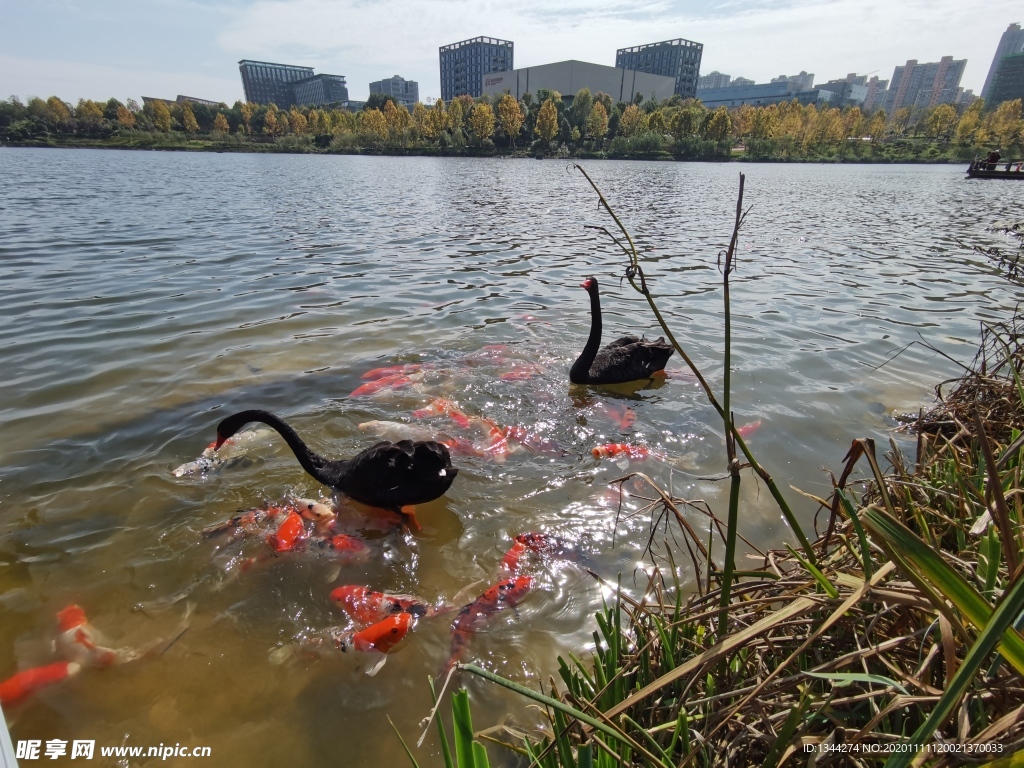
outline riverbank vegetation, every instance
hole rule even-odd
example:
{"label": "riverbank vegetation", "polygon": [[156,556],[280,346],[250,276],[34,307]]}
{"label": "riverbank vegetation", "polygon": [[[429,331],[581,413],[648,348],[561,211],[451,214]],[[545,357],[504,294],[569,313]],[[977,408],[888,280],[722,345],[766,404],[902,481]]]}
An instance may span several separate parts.
{"label": "riverbank vegetation", "polygon": [[238,102],[232,106],[150,100],[141,108],[134,100],[98,102],[81,100],[74,106],[54,96],[21,102],[16,96],[0,103],[0,141],[15,145],[194,150],[453,155],[490,156],[494,155],[617,158],[862,162],[944,162],[969,160],[998,146],[1006,157],[1024,155],[1024,126],[1020,99],[989,108],[979,99],[965,109],[946,104],[923,110],[900,109],[892,114],[793,102],[768,105],[709,109],[695,99],[644,100],[640,95],[631,103],[614,103],[609,95],[582,89],[567,103],[558,92],[541,89],[518,100],[510,95],[456,98],[447,104],[441,100],[428,107],[418,103],[410,110],[388,97],[372,96],[364,109],[355,113],[337,109],[289,108]]}
{"label": "riverbank vegetation", "polygon": [[[742,219],[742,175],[733,237],[720,259],[725,303],[725,355],[721,405],[662,319],[629,235],[601,197],[620,231],[615,243],[627,255],[626,278],[643,296],[723,419],[727,436],[724,481],[730,483],[729,506],[722,519],[703,501],[680,498],[640,473],[627,476],[651,521],[646,589],[633,598],[611,583],[617,600],[598,615],[593,656],[560,659],[560,678],[538,692],[473,665],[458,668],[512,690],[543,706],[548,726],[531,737],[514,728],[487,729],[477,740],[496,741],[545,768],[588,766],[851,765],[1017,765],[1024,746],[1024,524],[1024,316],[984,325],[979,353],[960,378],[937,387],[938,403],[928,412],[905,417],[912,456],[890,439],[886,472],[873,439],[854,439],[829,498],[810,497],[819,507],[813,543],[793,517],[769,474],[754,460],[731,420],[729,291]],[[764,482],[790,527],[791,547],[764,552],[743,538],[738,486],[751,480]],[[458,738],[472,736],[464,693],[454,714]],[[756,566],[739,570],[736,554],[745,547]],[[478,759],[458,765],[487,765],[481,744],[471,749]]]}

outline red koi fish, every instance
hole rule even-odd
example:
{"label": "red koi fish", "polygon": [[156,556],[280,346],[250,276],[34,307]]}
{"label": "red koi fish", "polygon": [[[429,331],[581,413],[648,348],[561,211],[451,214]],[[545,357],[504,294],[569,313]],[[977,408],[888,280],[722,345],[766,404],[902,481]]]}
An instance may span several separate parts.
{"label": "red koi fish", "polygon": [[486,443],[482,447],[483,453],[491,457],[497,462],[504,462],[510,453],[508,441],[504,430],[493,420],[485,418],[474,418],[473,420],[484,433]]}
{"label": "red koi fish", "polygon": [[630,407],[626,406],[622,408],[608,403],[598,403],[598,409],[611,419],[621,431],[629,431],[635,423],[636,419],[636,412]]}
{"label": "red koi fish", "polygon": [[395,615],[405,613],[417,617],[426,616],[433,612],[431,607],[415,596],[407,595],[395,595],[372,591],[368,588],[356,585],[346,585],[334,589],[330,596],[333,602],[359,626],[367,627]]}
{"label": "red koi fish", "polygon": [[594,447],[591,452],[594,458],[614,458],[622,456],[634,460],[642,460],[651,457],[660,457],[659,453],[641,445],[622,443],[610,443]]}
{"label": "red koi fish", "polygon": [[462,608],[453,623],[450,654],[441,671],[440,676],[445,676],[464,654],[472,635],[479,631],[492,616],[506,607],[513,607],[519,604],[525,597],[532,585],[533,579],[528,576],[518,576],[504,579],[488,589],[471,603]]}
{"label": "red koi fish", "polygon": [[343,560],[347,562],[362,562],[368,559],[370,555],[370,551],[367,545],[361,540],[353,536],[345,534],[338,534],[328,537],[317,537],[310,541],[334,558]]}
{"label": "red koi fish", "polygon": [[268,535],[267,540],[275,553],[290,551],[300,544],[306,536],[303,518],[290,507],[287,514],[275,532]]}
{"label": "red koi fish", "polygon": [[84,610],[79,605],[70,605],[61,610],[57,615],[59,633],[55,641],[56,650],[67,660],[81,665],[102,669],[118,664],[134,660],[140,656],[137,652],[130,648],[113,649],[102,646],[100,634],[89,624]]}
{"label": "red koi fish", "polygon": [[522,566],[521,559],[530,552],[545,558],[562,558],[570,560],[578,560],[580,555],[578,549],[562,539],[551,535],[539,533],[525,533],[516,536],[513,545],[506,552],[499,567],[505,573],[515,576],[519,575]]}
{"label": "red koi fish", "polygon": [[470,423],[469,417],[457,406],[449,400],[442,398],[436,398],[430,404],[423,408],[413,411],[413,416],[420,418],[441,415],[446,415],[461,428],[465,428],[469,427]]}
{"label": "red koi fish", "polygon": [[407,364],[387,367],[379,367],[366,372],[361,377],[361,379],[370,381],[392,376],[416,373],[422,369],[425,365],[418,363]]}
{"label": "red koi fish", "polygon": [[743,425],[737,428],[737,431],[741,437],[745,440],[758,431],[762,423],[761,419],[757,419],[757,420]]}
{"label": "red koi fish", "polygon": [[510,381],[529,380],[541,373],[543,369],[538,365],[534,363],[514,363],[510,370],[504,372],[499,375],[500,380]]}
{"label": "red koi fish", "polygon": [[0,706],[11,706],[18,703],[39,690],[66,679],[78,673],[81,668],[80,663],[65,661],[61,661],[47,665],[28,669],[18,673],[0,683]]}
{"label": "red koi fish", "polygon": [[414,628],[417,618],[411,614],[403,612],[388,617],[358,632],[341,638],[340,647],[343,652],[347,652],[350,647],[356,651],[368,654],[376,661],[365,673],[371,676],[375,675],[386,662],[387,656]]}
{"label": "red koi fish", "polygon": [[420,377],[416,374],[412,375],[407,375],[398,373],[376,379],[358,387],[351,393],[350,397],[359,397],[369,395],[387,389],[393,390],[403,388],[417,381]]}

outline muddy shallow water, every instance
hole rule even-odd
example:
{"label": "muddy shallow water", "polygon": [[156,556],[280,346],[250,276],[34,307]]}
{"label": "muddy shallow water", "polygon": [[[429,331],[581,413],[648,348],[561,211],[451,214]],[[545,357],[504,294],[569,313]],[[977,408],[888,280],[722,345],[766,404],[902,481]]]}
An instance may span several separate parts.
{"label": "muddy shallow water", "polygon": [[[583,565],[632,589],[649,528],[646,517],[625,517],[612,541],[617,502],[606,483],[638,468],[684,495],[723,508],[724,486],[706,479],[724,470],[723,428],[676,357],[667,381],[635,392],[569,387],[566,373],[589,333],[585,276],[601,280],[606,341],[625,331],[660,335],[644,301],[619,281],[623,258],[587,224],[608,224],[585,181],[558,162],[3,149],[0,153],[0,301],[0,677],[50,660],[57,610],[77,602],[115,645],[158,646],[148,658],[103,671],[91,669],[6,711],[14,739],[95,739],[99,745],[210,745],[215,765],[310,765],[342,757],[352,766],[404,759],[386,716],[413,742],[431,703],[427,680],[448,657],[450,616],[423,619],[375,677],[367,677],[357,653],[316,660],[274,653],[304,633],[345,622],[327,597],[333,585],[354,583],[443,603],[472,582],[492,583],[513,535],[538,530],[572,539],[585,554]],[[729,237],[738,172],[746,172],[749,213],[733,288],[733,403],[739,424],[761,422],[750,444],[781,485],[826,493],[825,467],[837,467],[853,436],[888,436],[893,412],[929,403],[933,385],[957,372],[952,362],[918,344],[877,368],[907,344],[921,338],[958,360],[972,358],[980,321],[1004,319],[1024,294],[975,246],[1014,248],[989,226],[1019,214],[1024,188],[963,178],[961,167],[693,164],[593,162],[586,166],[635,235],[665,317],[716,388],[721,384],[721,291],[715,258]],[[444,417],[420,420],[410,415],[439,395],[454,401],[467,415],[525,429],[561,450],[455,457],[461,474],[447,496],[418,510],[422,531],[386,531],[352,514],[346,523],[368,542],[370,560],[349,564],[298,554],[239,567],[239,559],[264,552],[259,539],[224,547],[199,532],[243,509],[324,493],[276,437],[255,445],[241,462],[205,477],[173,477],[171,470],[201,453],[224,414],[264,407],[288,419],[313,448],[331,457],[349,456],[375,441],[357,425],[379,419],[454,430]],[[465,658],[530,685],[555,672],[557,653],[586,652],[604,592],[577,565],[536,562],[534,587],[516,610],[499,612],[471,643]],[[791,540],[765,489],[744,479],[742,533],[761,546]],[[408,386],[352,398],[368,369],[410,363],[427,366]],[[510,698],[477,681],[469,681],[478,727],[505,717]],[[665,455],[639,463],[592,458],[592,446],[633,441]],[[813,508],[791,492],[792,506],[809,523]],[[622,428],[626,407],[637,421]]]}

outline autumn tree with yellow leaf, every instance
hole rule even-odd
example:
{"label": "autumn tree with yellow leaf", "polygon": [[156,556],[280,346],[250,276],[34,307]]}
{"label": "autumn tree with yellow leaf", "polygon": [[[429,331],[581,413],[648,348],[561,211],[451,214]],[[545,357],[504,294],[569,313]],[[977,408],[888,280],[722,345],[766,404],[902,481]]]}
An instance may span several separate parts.
{"label": "autumn tree with yellow leaf", "polygon": [[515,148],[515,140],[518,136],[523,126],[524,118],[518,101],[512,96],[506,93],[499,100],[497,106],[497,115],[504,133],[509,139],[511,146]]}
{"label": "autumn tree with yellow leaf", "polygon": [[475,105],[470,116],[470,124],[479,144],[490,138],[494,131],[495,125],[495,117],[492,108],[485,103]]}

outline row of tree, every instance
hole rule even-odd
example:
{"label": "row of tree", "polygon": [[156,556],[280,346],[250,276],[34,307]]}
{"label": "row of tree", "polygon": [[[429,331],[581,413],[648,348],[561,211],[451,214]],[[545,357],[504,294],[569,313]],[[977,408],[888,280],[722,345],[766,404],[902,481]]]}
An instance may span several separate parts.
{"label": "row of tree", "polygon": [[569,102],[557,92],[541,89],[518,100],[509,94],[479,97],[460,96],[446,104],[440,99],[429,107],[417,102],[411,111],[389,97],[374,96],[360,112],[304,107],[287,109],[244,102],[215,107],[189,102],[178,103],[150,100],[141,108],[134,100],[98,102],[81,99],[75,107],[52,95],[49,99],[32,98],[24,104],[15,97],[0,103],[0,137],[16,141],[53,137],[101,139],[142,133],[183,134],[187,136],[235,137],[247,141],[274,142],[285,136],[307,137],[320,148],[402,150],[430,147],[520,147],[533,142],[545,150],[561,144],[578,149],[608,150],[614,153],[673,151],[703,141],[716,152],[728,152],[735,141],[760,146],[787,147],[790,153],[806,153],[817,147],[844,147],[855,141],[877,142],[912,137],[977,149],[1000,145],[1005,153],[1024,144],[1024,126],[1020,100],[1006,102],[987,112],[981,99],[964,109],[945,104],[924,110],[901,109],[888,116],[882,110],[868,115],[855,106],[842,109],[793,101],[770,105],[709,109],[696,99],[643,100],[639,93],[632,103],[614,103],[608,94],[581,89]]}

